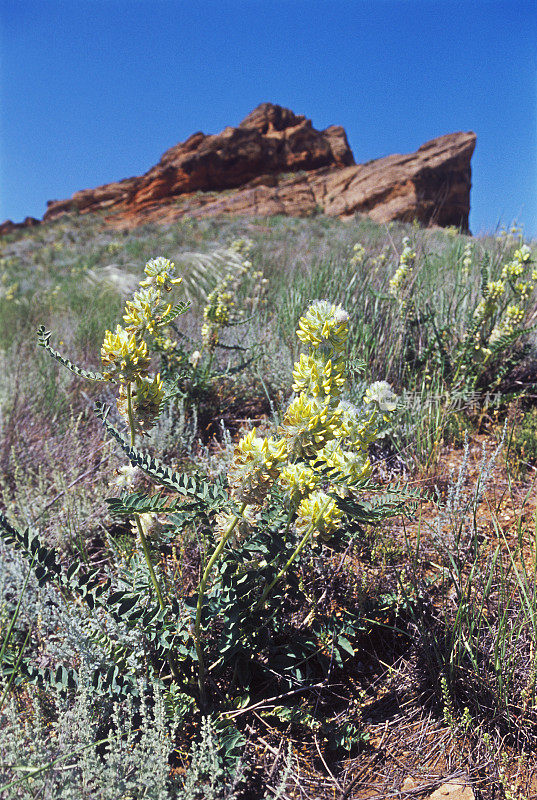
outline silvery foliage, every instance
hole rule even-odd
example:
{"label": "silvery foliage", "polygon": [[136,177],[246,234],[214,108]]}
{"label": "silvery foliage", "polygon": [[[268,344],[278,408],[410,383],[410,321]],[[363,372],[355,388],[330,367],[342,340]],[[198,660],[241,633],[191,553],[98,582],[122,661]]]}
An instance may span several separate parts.
{"label": "silvery foliage", "polygon": [[[93,637],[105,631],[117,642],[130,645],[133,653],[129,658],[133,669],[139,668],[135,654],[142,651],[141,642],[136,642],[136,631],[124,629],[103,610],[89,614],[84,605],[68,602],[51,586],[39,587],[32,572],[28,580],[16,625],[20,629],[33,628],[32,639],[39,639],[39,666],[79,663],[80,686],[70,697],[63,697],[51,691],[47,694],[46,713],[42,707],[42,692],[35,686],[24,687],[24,705],[18,701],[16,693],[9,692],[0,711],[0,797],[7,799],[40,797],[44,800],[110,800],[142,798],[146,800],[234,800],[242,774],[241,768],[226,776],[222,770],[218,741],[209,720],[204,720],[200,742],[193,745],[184,779],[170,780],[169,760],[178,719],[167,717],[160,689],[152,679],[139,681],[141,704],[135,711],[131,696],[118,703],[97,694],[88,677],[94,669],[108,664],[106,649]],[[28,565],[15,551],[0,540],[0,610],[3,621],[11,618],[28,572]],[[150,709],[145,698],[149,695],[155,699]],[[0,680],[0,697],[5,689]]]}
{"label": "silvery foliage", "polygon": [[484,446],[478,470],[478,475],[475,485],[469,489],[467,485],[468,479],[470,450],[467,434],[465,438],[463,457],[455,480],[453,470],[450,471],[446,501],[436,520],[435,540],[441,549],[451,549],[456,544],[466,542],[477,534],[475,514],[490,480],[493,476],[496,463],[503,446],[506,434],[506,427],[496,448],[488,458]]}
{"label": "silvery foliage", "polygon": [[[71,701],[54,695],[48,697],[46,718],[40,706],[39,692],[32,686],[28,691],[24,713],[11,694],[0,713],[0,796],[5,800],[37,797],[46,800],[139,800],[236,800],[244,772],[242,761],[230,772],[223,769],[217,737],[208,718],[202,720],[200,741],[192,746],[188,759],[189,764],[183,777],[170,777],[169,757],[173,747],[173,736],[178,720],[167,718],[163,701],[158,686],[140,686],[140,690],[151,688],[154,700],[152,709],[144,700],[135,712],[131,697],[112,705],[97,696],[85,677]],[[275,793],[278,798],[289,774],[289,764],[285,765],[281,785]]]}
{"label": "silvery foliage", "polygon": [[30,706],[21,711],[13,694],[9,697],[0,715],[0,795],[7,800],[38,796],[44,800],[110,800],[142,798],[149,800],[170,800],[177,797],[176,787],[169,776],[168,758],[173,746],[173,732],[177,721],[167,719],[162,698],[156,685],[152,686],[154,701],[151,710],[144,701],[135,711],[131,698],[110,706],[104,698],[97,698],[85,675],[72,700],[49,694],[46,719],[41,709],[38,690],[28,689]]}
{"label": "silvery foliage", "polygon": [[179,398],[175,404],[169,404],[161,413],[155,425],[149,433],[142,445],[141,449],[161,456],[177,448],[179,443],[183,454],[190,457],[194,455],[196,448],[196,439],[198,420],[196,407],[192,408],[188,415],[184,398]]}
{"label": "silvery foliage", "polygon": [[191,751],[190,765],[185,775],[183,786],[177,797],[177,800],[235,800],[243,774],[243,769],[241,761],[233,774],[228,776],[222,768],[218,744],[212,728],[210,718],[203,717],[201,727],[201,737],[200,742],[193,745]]}
{"label": "silvery foliage", "polygon": [[[90,672],[98,668],[104,668],[110,666],[110,655],[103,638],[103,633],[120,646],[128,645],[127,665],[133,670],[138,670],[144,662],[136,655],[143,652],[141,634],[136,629],[131,630],[117,621],[103,608],[96,608],[91,612],[83,602],[68,601],[51,585],[39,586],[32,570],[28,581],[16,624],[16,628],[33,629],[32,640],[39,642],[39,667],[54,667],[60,664],[71,666],[74,662]],[[3,616],[9,619],[14,610],[22,589],[29,567],[19,554],[0,540],[0,607]]]}

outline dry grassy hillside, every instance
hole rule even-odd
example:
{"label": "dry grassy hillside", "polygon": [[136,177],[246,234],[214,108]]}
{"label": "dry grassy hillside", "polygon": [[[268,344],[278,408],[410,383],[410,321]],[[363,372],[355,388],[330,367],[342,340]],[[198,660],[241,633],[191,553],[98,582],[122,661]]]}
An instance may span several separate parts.
{"label": "dry grassy hillside", "polygon": [[536,572],[537,362],[535,352],[537,248],[516,229],[480,239],[414,225],[377,225],[363,216],[347,222],[326,218],[189,219],[114,233],[95,216],[72,216],[7,235],[0,242],[0,769],[0,798],[94,799],[331,798],[350,800],[397,797],[526,798],[537,796],[537,623]]}

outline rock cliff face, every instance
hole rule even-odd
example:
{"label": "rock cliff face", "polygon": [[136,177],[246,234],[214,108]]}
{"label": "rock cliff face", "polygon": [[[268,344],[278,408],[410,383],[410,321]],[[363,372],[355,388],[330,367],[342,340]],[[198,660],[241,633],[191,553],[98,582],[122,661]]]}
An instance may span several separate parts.
{"label": "rock cliff face", "polygon": [[44,220],[50,220],[70,211],[88,213],[105,210],[109,224],[130,227],[149,221],[169,222],[183,215],[200,216],[227,214],[264,216],[273,214],[306,215],[321,211],[329,215],[348,217],[357,212],[366,213],[379,222],[418,219],[422,224],[453,225],[467,229],[470,204],[471,172],[470,163],[476,140],[474,133],[452,133],[428,142],[411,155],[393,155],[361,165],[356,164],[343,127],[332,126],[320,132],[314,129],[310,120],[280,106],[264,103],[252,111],[236,128],[230,127],[215,135],[194,134],[165,153],[158,164],[143,175],[75,193],[69,200],[49,201]]}

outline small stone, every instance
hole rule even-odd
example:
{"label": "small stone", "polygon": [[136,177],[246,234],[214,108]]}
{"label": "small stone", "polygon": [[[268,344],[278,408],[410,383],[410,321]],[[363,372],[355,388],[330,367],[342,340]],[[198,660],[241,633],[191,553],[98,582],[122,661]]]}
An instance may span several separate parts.
{"label": "small stone", "polygon": [[475,800],[475,794],[465,778],[461,777],[460,779],[448,782],[442,785],[431,794],[428,798],[428,800]]}
{"label": "small stone", "polygon": [[407,776],[404,781],[401,787],[401,792],[407,792],[412,790],[416,788],[417,784],[414,778],[410,776]]}

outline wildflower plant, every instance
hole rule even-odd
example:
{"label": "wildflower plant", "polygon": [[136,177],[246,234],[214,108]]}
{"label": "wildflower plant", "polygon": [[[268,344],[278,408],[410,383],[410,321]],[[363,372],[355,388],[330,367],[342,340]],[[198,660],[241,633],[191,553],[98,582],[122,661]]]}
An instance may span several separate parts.
{"label": "wildflower plant", "polygon": [[521,338],[531,330],[531,302],[533,298],[537,271],[531,269],[533,262],[531,251],[526,244],[514,250],[513,258],[504,265],[498,279],[490,280],[490,268],[486,261],[482,266],[481,297],[473,313],[473,320],[456,353],[457,362],[453,367],[453,384],[463,380],[465,385],[475,388],[485,375],[495,374],[488,388],[497,386],[510,367],[526,353],[525,348],[516,348]]}
{"label": "wildflower plant", "polygon": [[[242,656],[242,669],[259,647],[259,618],[274,618],[275,610],[287,597],[280,590],[284,579],[297,591],[297,564],[303,551],[309,546],[316,548],[329,541],[334,545],[336,535],[352,517],[372,520],[393,510],[392,499],[369,513],[361,503],[360,490],[370,486],[371,467],[367,447],[375,440],[379,413],[388,414],[396,399],[387,384],[369,394],[370,411],[362,415],[354,405],[341,400],[345,382],[345,350],[347,342],[349,317],[343,309],[327,301],[315,301],[299,320],[297,336],[309,349],[294,365],[292,398],[274,437],[258,437],[255,427],[238,442],[228,474],[231,512],[218,518],[218,544],[208,563],[200,584],[195,625],[195,637],[198,648],[200,697],[204,696],[204,660],[201,622],[210,572],[225,562],[223,594],[233,596],[234,614],[240,618],[226,633],[218,649],[224,664],[229,656]],[[278,522],[268,538],[259,523]],[[310,650],[316,648],[316,642],[309,641]],[[252,554],[258,552],[258,557],[252,561]]]}
{"label": "wildflower plant", "polygon": [[208,295],[206,304],[203,311],[203,322],[201,330],[202,347],[200,356],[206,351],[211,361],[215,349],[220,343],[222,329],[242,324],[247,320],[243,319],[245,312],[244,308],[237,309],[237,298],[242,284],[250,283],[249,300],[250,309],[251,313],[262,303],[265,290],[268,281],[263,276],[262,272],[254,270],[251,259],[252,241],[245,239],[237,239],[232,241],[229,247],[229,253],[241,256],[240,266],[238,270],[228,272]]}
{"label": "wildflower plant", "polygon": [[[229,342],[226,331],[249,322],[264,302],[268,281],[259,270],[255,270],[250,259],[253,243],[247,239],[235,239],[227,247],[214,251],[214,271],[223,273],[220,278],[206,289],[201,286],[205,299],[199,340],[190,339],[191,348],[188,344],[189,338],[163,317],[162,326],[152,338],[152,348],[160,358],[162,375],[174,383],[174,390],[196,414],[197,403],[212,400],[218,380],[229,374],[239,374],[258,357],[257,348]],[[227,355],[227,365],[223,368],[219,353]],[[207,268],[211,266],[211,255],[207,255]],[[233,351],[236,357],[232,360],[230,356]],[[191,259],[198,254],[189,254]]]}
{"label": "wildflower plant", "polygon": [[389,290],[391,295],[400,303],[401,307],[405,307],[406,298],[413,274],[414,264],[415,266],[416,253],[410,243],[409,237],[403,237],[402,243],[403,248],[399,258],[399,265],[389,283]]}
{"label": "wildflower plant", "polygon": [[[117,410],[127,426],[127,437],[110,421],[110,408],[98,402],[94,408],[109,435],[118,443],[130,463],[112,481],[121,494],[106,501],[116,518],[129,519],[144,556],[107,577],[77,561],[65,567],[53,549],[43,545],[36,530],[20,531],[0,513],[0,535],[29,560],[40,584],[54,584],[63,594],[87,605],[90,614],[104,611],[117,623],[136,634],[137,659],[123,640],[120,647],[108,633],[101,634],[110,658],[109,670],[95,669],[91,684],[112,696],[139,695],[140,665],[160,676],[163,691],[170,693],[170,703],[184,712],[196,704],[204,711],[216,705],[224,713],[238,691],[249,692],[255,674],[269,676],[274,665],[280,664],[282,680],[305,682],[316,665],[327,672],[334,658],[341,665],[343,656],[353,652],[347,637],[360,628],[360,621],[352,616],[342,628],[326,615],[293,637],[292,648],[281,634],[286,624],[284,610],[306,602],[300,579],[304,556],[329,545],[332,550],[347,546],[364,526],[405,510],[408,500],[395,490],[374,501],[368,448],[377,436],[379,422],[393,411],[397,399],[386,382],[369,386],[361,409],[344,400],[349,315],[340,307],[325,300],[312,302],[298,322],[297,336],[306,349],[293,369],[293,397],[274,434],[261,437],[254,427],[237,442],[228,474],[216,480],[177,472],[137,448],[137,437],[146,436],[166,401],[166,384],[151,369],[151,341],[170,320],[187,310],[188,303],[169,304],[167,296],[180,281],[170,261],[161,258],[148,261],[140,288],[126,304],[123,325],[105,333],[101,354],[103,373],[88,372],[51,349],[49,332],[39,330],[39,343],[53,358],[82,378],[117,385]],[[182,594],[160,548],[160,542],[180,541],[191,527],[202,534],[200,581],[191,595]],[[49,683],[64,689],[79,684],[76,669],[43,669],[23,659],[17,667],[26,680]],[[133,467],[140,470],[160,488],[156,493],[134,491]],[[328,656],[318,644],[332,638],[336,650]],[[145,561],[145,578],[139,574]]]}
{"label": "wildflower plant", "polygon": [[[519,246],[502,252],[504,261],[494,277],[490,254],[485,254],[481,264],[481,290],[469,316],[465,330],[461,334],[457,319],[440,322],[429,300],[423,303],[418,290],[409,299],[408,291],[412,275],[415,255],[407,241],[404,245],[399,266],[390,281],[390,292],[399,305],[400,318],[404,328],[404,358],[409,374],[420,380],[422,373],[439,374],[446,390],[470,392],[480,388],[495,389],[513,366],[525,356],[527,349],[522,343],[524,338],[532,329],[535,304],[535,287],[537,276],[531,249],[520,241]],[[466,244],[459,259],[461,279],[466,283],[474,256],[472,245]]]}

